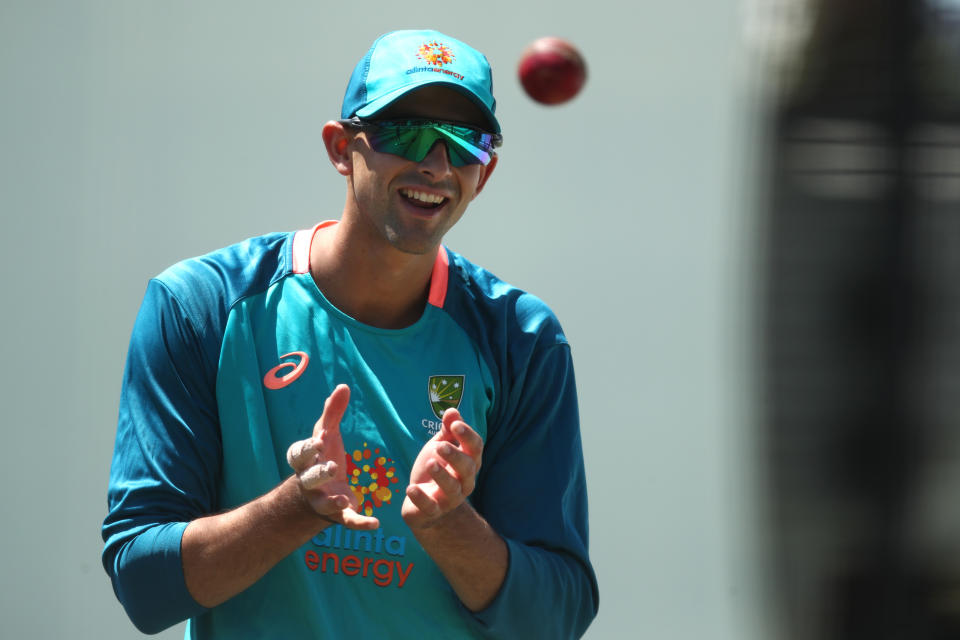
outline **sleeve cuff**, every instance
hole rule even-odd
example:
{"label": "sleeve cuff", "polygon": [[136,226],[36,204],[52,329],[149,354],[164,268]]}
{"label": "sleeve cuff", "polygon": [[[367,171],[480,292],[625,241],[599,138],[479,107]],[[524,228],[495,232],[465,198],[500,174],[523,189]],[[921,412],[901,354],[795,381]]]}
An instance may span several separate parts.
{"label": "sleeve cuff", "polygon": [[187,522],[174,522],[155,526],[145,530],[130,541],[117,556],[115,570],[117,595],[134,625],[144,633],[156,633],[181,621],[204,612],[206,609],[196,602],[187,590],[183,572],[180,544]]}

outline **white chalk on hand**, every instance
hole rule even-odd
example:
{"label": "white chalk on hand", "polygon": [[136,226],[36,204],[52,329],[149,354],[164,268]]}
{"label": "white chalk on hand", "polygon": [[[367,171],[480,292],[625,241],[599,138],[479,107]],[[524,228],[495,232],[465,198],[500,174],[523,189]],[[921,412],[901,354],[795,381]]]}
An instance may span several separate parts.
{"label": "white chalk on hand", "polygon": [[317,455],[312,438],[310,438],[292,443],[287,451],[286,457],[288,463],[293,469],[297,470],[312,462],[314,457]]}
{"label": "white chalk on hand", "polygon": [[326,461],[312,466],[299,475],[303,487],[308,490],[314,489],[328,482],[334,475],[336,471],[336,464],[332,461]]}

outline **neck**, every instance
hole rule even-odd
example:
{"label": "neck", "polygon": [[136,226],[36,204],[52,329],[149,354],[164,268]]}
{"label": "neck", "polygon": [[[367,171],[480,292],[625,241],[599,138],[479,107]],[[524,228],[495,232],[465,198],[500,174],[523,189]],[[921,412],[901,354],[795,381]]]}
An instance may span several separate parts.
{"label": "neck", "polygon": [[372,243],[364,240],[359,226],[344,220],[335,225],[318,229],[312,243],[310,254],[310,271],[318,287],[329,301],[340,310],[362,323],[381,328],[396,329],[411,325],[421,317],[427,301],[431,275],[436,256],[435,251],[421,255],[404,253],[385,243]]}

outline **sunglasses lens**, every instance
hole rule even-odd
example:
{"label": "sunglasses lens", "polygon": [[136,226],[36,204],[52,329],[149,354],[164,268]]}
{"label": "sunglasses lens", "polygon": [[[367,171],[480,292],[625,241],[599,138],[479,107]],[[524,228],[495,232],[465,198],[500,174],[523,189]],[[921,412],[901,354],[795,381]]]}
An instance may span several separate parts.
{"label": "sunglasses lens", "polygon": [[458,127],[450,125],[442,125],[434,128],[446,138],[448,151],[452,162],[455,166],[462,166],[466,164],[478,164],[485,165],[489,163],[492,157],[492,135],[466,127]]}
{"label": "sunglasses lens", "polygon": [[493,135],[472,128],[444,123],[415,123],[383,122],[367,130],[367,139],[374,150],[400,156],[417,163],[423,160],[437,141],[445,141],[451,163],[458,167],[470,164],[488,164],[492,157]]}

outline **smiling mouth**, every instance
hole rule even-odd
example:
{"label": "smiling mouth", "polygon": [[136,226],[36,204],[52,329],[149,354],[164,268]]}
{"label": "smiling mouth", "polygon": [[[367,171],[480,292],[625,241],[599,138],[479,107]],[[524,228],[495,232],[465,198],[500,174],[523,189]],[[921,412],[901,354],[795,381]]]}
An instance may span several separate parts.
{"label": "smiling mouth", "polygon": [[441,207],[447,201],[447,197],[427,193],[413,189],[405,189],[400,189],[400,194],[409,202],[415,206],[428,209],[433,209]]}

